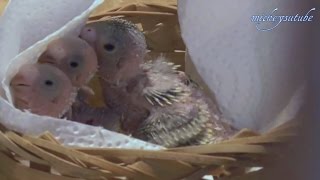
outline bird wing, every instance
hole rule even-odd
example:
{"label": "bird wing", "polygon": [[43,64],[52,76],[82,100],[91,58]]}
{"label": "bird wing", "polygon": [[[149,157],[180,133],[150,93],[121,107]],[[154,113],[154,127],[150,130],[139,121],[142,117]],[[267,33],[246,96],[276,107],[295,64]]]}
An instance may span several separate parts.
{"label": "bird wing", "polygon": [[146,72],[147,76],[149,80],[149,85],[143,90],[143,94],[146,99],[149,103],[153,105],[157,105],[161,106],[170,105],[175,102],[179,102],[179,96],[183,95],[186,91],[182,82],[177,75],[178,73],[177,68],[180,66],[173,64],[175,63],[167,62],[163,56],[159,56],[156,60],[147,62],[142,65],[143,68]]}

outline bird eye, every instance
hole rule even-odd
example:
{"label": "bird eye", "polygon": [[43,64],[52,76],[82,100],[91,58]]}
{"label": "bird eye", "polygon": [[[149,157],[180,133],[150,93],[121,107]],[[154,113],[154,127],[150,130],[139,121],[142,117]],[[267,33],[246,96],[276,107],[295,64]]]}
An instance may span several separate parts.
{"label": "bird eye", "polygon": [[45,83],[46,86],[53,86],[54,82],[53,84],[53,81],[49,80],[46,80]]}
{"label": "bird eye", "polygon": [[104,48],[105,50],[110,52],[114,50],[115,48],[116,47],[112,44],[108,44],[110,43],[106,44],[105,43]]}
{"label": "bird eye", "polygon": [[89,32],[93,31],[92,27],[86,27],[82,30],[88,32]]}
{"label": "bird eye", "polygon": [[78,62],[71,61],[70,64],[71,67],[74,68],[78,67],[79,66]]}

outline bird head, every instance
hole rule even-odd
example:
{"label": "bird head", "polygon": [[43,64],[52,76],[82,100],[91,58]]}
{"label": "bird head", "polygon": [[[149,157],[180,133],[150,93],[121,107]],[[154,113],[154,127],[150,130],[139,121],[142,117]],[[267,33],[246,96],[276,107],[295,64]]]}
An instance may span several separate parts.
{"label": "bird head", "polygon": [[80,37],[88,42],[96,51],[98,57],[99,71],[100,75],[105,79],[111,82],[115,82],[135,76],[140,70],[140,66],[143,62],[146,52],[146,43],[145,38],[143,34],[137,27],[137,26],[130,22],[122,19],[112,18],[107,20],[98,22],[94,22],[87,25],[83,28],[81,32]]}
{"label": "bird head", "polygon": [[51,64],[55,66],[64,72],[70,79],[73,86],[77,87],[81,87],[85,85],[90,80],[97,70],[97,58],[93,48],[89,44],[83,40],[77,37],[62,37],[64,38],[57,39],[51,42],[48,46],[46,50],[39,58],[38,63],[47,63]]}
{"label": "bird head", "polygon": [[47,64],[31,64],[22,66],[17,74],[13,78],[10,84],[10,88],[13,95],[14,103],[16,107],[23,110],[25,109],[30,111],[35,114],[51,116],[58,117],[64,113],[70,106],[74,92],[74,89],[69,79],[62,71],[55,67]]}

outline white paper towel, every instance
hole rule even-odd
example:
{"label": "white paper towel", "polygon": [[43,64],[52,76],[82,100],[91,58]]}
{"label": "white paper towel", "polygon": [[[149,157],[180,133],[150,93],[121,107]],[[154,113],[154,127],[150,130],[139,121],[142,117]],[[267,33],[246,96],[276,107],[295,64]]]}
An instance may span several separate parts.
{"label": "white paper towel", "polygon": [[146,149],[153,150],[162,149],[162,147],[103,129],[100,127],[94,127],[70,121],[43,116],[35,115],[27,112],[23,112],[13,107],[9,86],[11,79],[18,71],[21,66],[25,64],[36,63],[39,56],[46,48],[47,44],[51,41],[65,35],[70,35],[78,36],[80,30],[86,22],[89,15],[104,0],[57,0],[53,1],[39,0],[11,0],[4,14],[0,20],[0,80],[3,80],[2,85],[5,91],[8,101],[0,96],[0,123],[12,130],[29,135],[39,135],[47,131],[51,132],[60,142],[67,146],[88,147],[104,147],[123,148]]}
{"label": "white paper towel", "polygon": [[18,54],[38,41],[44,39],[48,35],[58,30],[69,21],[87,9],[92,4],[92,0],[67,1],[63,0],[48,1],[40,0],[10,0],[2,17],[0,17],[0,80],[2,80],[9,61]]}
{"label": "white paper towel", "polygon": [[304,6],[304,2],[297,0],[286,0],[280,1],[274,0],[266,1],[252,0],[230,1],[204,0],[200,1],[188,0],[178,0],[178,11],[182,34],[192,60],[201,76],[215,94],[222,111],[227,118],[233,121],[234,125],[239,128],[250,128],[256,130],[261,130],[271,123],[289,102],[297,88],[301,86],[304,81],[304,75],[307,62],[307,45],[304,39],[304,29],[309,23],[282,23],[276,28],[271,31],[264,32],[257,30],[255,25],[251,20],[252,15],[260,15],[267,14],[278,8],[278,14],[283,15],[302,14],[307,12],[311,8]]}

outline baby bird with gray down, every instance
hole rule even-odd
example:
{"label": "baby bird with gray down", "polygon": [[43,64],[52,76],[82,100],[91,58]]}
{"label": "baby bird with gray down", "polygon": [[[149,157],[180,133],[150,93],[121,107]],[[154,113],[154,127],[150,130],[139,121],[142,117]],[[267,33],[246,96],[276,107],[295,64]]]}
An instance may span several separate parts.
{"label": "baby bird with gray down", "polygon": [[177,66],[172,63],[166,61],[164,57],[160,57],[153,61],[145,62],[147,47],[144,35],[135,25],[125,20],[116,18],[112,18],[101,22],[94,22],[87,25],[83,28],[80,37],[88,42],[95,50],[97,54],[99,67],[98,73],[103,91],[104,100],[107,107],[121,117],[121,121],[122,127],[125,132],[143,140],[168,147],[214,143],[223,139],[227,138],[234,133],[234,129],[220,118],[220,114],[209,107],[208,101],[199,88],[187,84],[182,77],[180,72],[176,70]]}

